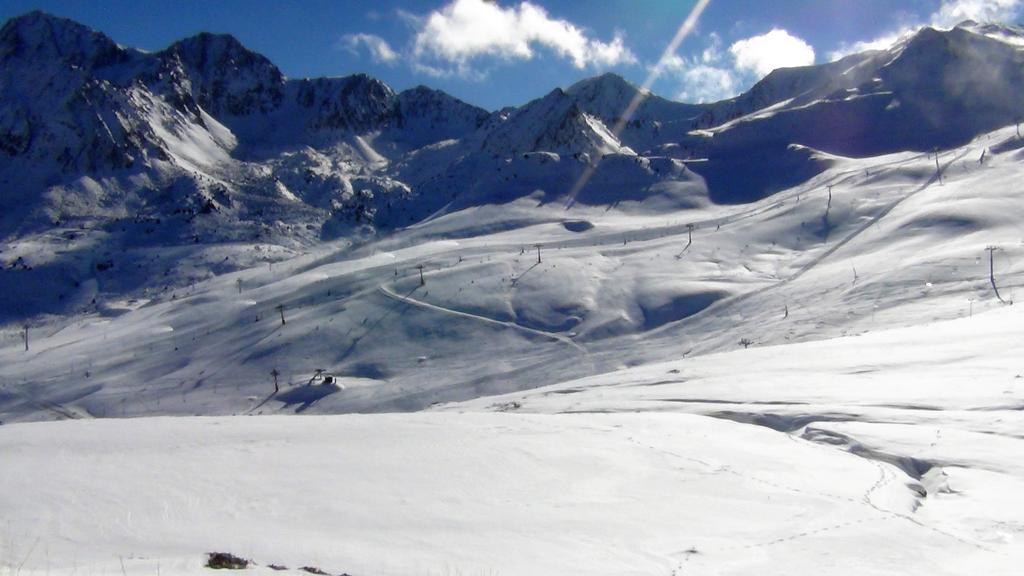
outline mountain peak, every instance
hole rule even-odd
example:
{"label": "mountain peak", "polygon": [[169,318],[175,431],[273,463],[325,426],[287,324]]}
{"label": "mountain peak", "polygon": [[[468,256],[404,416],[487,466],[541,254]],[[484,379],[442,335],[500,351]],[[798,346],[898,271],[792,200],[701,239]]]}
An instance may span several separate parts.
{"label": "mountain peak", "polygon": [[102,34],[82,24],[72,20],[54,15],[40,10],[34,10],[19,16],[13,17],[6,22],[2,29],[4,33],[13,30],[29,31],[44,26],[51,27],[55,29],[69,29],[81,31],[83,33]]}
{"label": "mountain peak", "polygon": [[430,87],[422,84],[410,88],[403,91],[398,95],[407,98],[416,98],[433,97],[436,95],[450,96],[442,91]]}
{"label": "mountain peak", "polygon": [[215,45],[228,46],[234,49],[240,49],[247,50],[241,42],[234,36],[228,33],[218,33],[202,31],[192,36],[187,37],[175,42],[175,44],[184,45],[192,44],[199,45]]}
{"label": "mountain peak", "polygon": [[232,35],[203,32],[175,43],[160,53],[160,57],[171,62],[179,61],[191,83],[196,99],[204,109],[214,114],[223,113],[238,116],[243,116],[259,111],[264,112],[277,108],[283,97],[284,76],[272,62],[262,55],[248,49]]}
{"label": "mountain peak", "polygon": [[[305,78],[297,81],[305,90],[303,100],[314,96],[334,98],[338,96],[347,97],[354,94],[364,97],[382,101],[389,100],[395,96],[394,90],[383,81],[364,73],[358,73],[345,76],[333,77]],[[316,92],[308,92],[312,89]],[[308,106],[312,102],[304,104]]]}
{"label": "mountain peak", "polygon": [[442,91],[420,85],[397,94],[395,98],[396,120],[396,127],[404,131],[403,138],[406,142],[417,145],[423,145],[443,139],[459,138],[476,130],[491,116],[487,111],[464,102]]}
{"label": "mountain peak", "polygon": [[248,49],[236,38],[229,34],[218,34],[203,32],[176,42],[163,52],[177,54],[184,63],[202,69],[220,66],[252,67],[257,66],[274,70],[277,75],[281,75],[277,68],[264,56]]}
{"label": "mountain peak", "polygon": [[366,74],[355,74],[343,77],[317,78],[291,81],[294,91],[295,102],[302,108],[313,111],[315,117],[309,126],[314,130],[341,130],[364,131],[378,128],[386,122],[393,110],[395,93],[387,84]]}
{"label": "mountain peak", "polygon": [[972,41],[984,37],[997,40],[1004,39],[1008,36],[1020,36],[1020,30],[1013,27],[992,23],[981,24],[973,20],[965,20],[950,29],[937,28],[928,26],[923,27],[904,41],[903,45],[907,48],[912,47],[916,50],[927,51],[942,50],[952,42],[961,42]]}
{"label": "mountain peak", "polygon": [[125,60],[129,52],[122,48],[106,35],[74,21],[37,10],[8,20],[0,30],[0,59],[5,61],[11,58],[24,58],[39,62],[63,62],[77,67],[96,68]]}
{"label": "mountain peak", "polygon": [[479,111],[482,115],[490,115],[484,110],[479,108],[465,103],[453,96],[441,90],[436,89],[423,85],[419,85],[405,90],[397,94],[396,97],[400,103],[422,102],[427,101],[446,105],[450,103],[455,103],[472,108]]}
{"label": "mountain peak", "polygon": [[601,75],[579,81],[567,89],[566,93],[573,98],[582,109],[608,123],[614,123],[621,116],[638,93],[638,89],[620,76],[612,73],[606,73]]}
{"label": "mountain peak", "polygon": [[[703,112],[706,106],[670,101],[634,84],[617,74],[609,72],[579,81],[568,88],[567,92],[584,112],[599,119],[608,127],[621,126],[617,136],[625,144],[635,150],[647,150],[670,139],[681,137],[689,128],[695,118]],[[630,117],[624,118],[627,110],[631,110]]]}
{"label": "mountain peak", "polygon": [[489,152],[501,155],[540,151],[571,154],[583,152],[593,156],[599,156],[620,150],[621,144],[609,131],[599,118],[587,113],[573,96],[556,87],[545,96],[514,110],[502,124],[488,134],[482,147]]}
{"label": "mountain peak", "polygon": [[615,90],[621,92],[626,92],[639,90],[635,86],[619,75],[611,72],[607,72],[600,75],[584,79],[577,82],[570,86],[566,91],[570,94],[580,93],[585,91],[606,90]]}

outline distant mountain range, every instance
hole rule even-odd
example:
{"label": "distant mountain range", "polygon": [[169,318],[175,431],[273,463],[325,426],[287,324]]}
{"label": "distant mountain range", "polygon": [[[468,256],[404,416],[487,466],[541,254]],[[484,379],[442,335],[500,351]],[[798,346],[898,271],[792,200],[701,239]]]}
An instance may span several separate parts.
{"label": "distant mountain range", "polygon": [[[153,275],[192,254],[123,256],[141,246],[263,244],[295,249],[336,238],[364,238],[471,205],[501,203],[535,194],[541,202],[561,202],[586,171],[594,173],[575,201],[634,210],[662,211],[686,207],[697,196],[721,203],[748,202],[809,178],[827,166],[831,155],[867,156],[902,150],[930,150],[964,143],[976,135],[1014,122],[1024,114],[1024,33],[1016,28],[966,22],[948,32],[927,28],[887,50],[856,54],[828,64],[774,71],[739,97],[711,104],[683,104],[649,94],[617,135],[611,130],[639,89],[612,73],[591,78],[518,107],[489,112],[422,85],[399,93],[366,74],[337,78],[289,79],[271,62],[227,35],[199,34],[153,54],[121,46],[102,33],[66,19],[35,11],[6,22],[0,32],[0,262],[4,270],[48,268],[36,282],[0,275],[8,295],[25,313],[60,312],[72,299],[31,304],[37,282],[57,281],[76,288],[99,277],[108,261],[138,268],[138,277],[100,280],[98,291],[124,291],[151,284]],[[29,238],[81,233],[91,238],[88,255],[73,253],[31,264],[14,245]],[[204,268],[199,276],[234,269],[244,263],[232,261]]]}

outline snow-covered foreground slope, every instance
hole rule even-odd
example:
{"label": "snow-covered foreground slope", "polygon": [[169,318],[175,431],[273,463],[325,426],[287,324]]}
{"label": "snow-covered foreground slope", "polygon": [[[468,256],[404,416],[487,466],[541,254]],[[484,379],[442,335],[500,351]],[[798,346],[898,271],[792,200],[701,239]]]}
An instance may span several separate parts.
{"label": "snow-covered foreground slope", "polygon": [[0,427],[0,505],[4,547],[0,570],[21,574],[135,574],[204,573],[205,552],[230,551],[261,564],[251,573],[270,573],[267,565],[316,566],[331,573],[390,575],[423,574],[581,575],[608,574],[1015,574],[1024,558],[1023,380],[1018,352],[1024,344],[1022,314],[1015,306],[952,321],[827,341],[743,350],[622,371],[517,395],[443,407],[443,413],[282,417],[156,418],[54,422]]}

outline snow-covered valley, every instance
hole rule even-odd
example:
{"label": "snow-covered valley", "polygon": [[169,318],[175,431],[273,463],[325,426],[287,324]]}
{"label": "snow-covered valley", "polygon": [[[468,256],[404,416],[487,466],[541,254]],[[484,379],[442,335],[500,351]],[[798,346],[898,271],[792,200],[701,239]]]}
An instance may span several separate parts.
{"label": "snow-covered valley", "polygon": [[[1020,29],[965,25],[828,65],[773,73],[746,95],[719,104],[690,106],[650,96],[623,133],[608,129],[637,90],[613,75],[590,79],[517,108],[488,113],[425,87],[396,94],[368,76],[291,81],[231,38],[200,35],[153,55],[128,50],[36,13],[0,32],[0,59],[22,58],[37,26],[57,26],[89,47],[101,82],[81,86],[126,100],[116,115],[128,135],[107,131],[132,165],[83,167],[83,155],[46,175],[53,138],[28,104],[4,108],[0,128],[17,149],[0,157],[0,182],[22,186],[0,198],[0,574],[202,574],[209,552],[229,552],[254,561],[250,573],[300,573],[303,566],[356,576],[422,574],[1016,574],[1024,558],[1024,326],[1015,293],[1024,283],[1023,141],[1013,119],[1019,104],[999,97],[1020,82],[1013,72],[936,107],[934,91],[918,99],[913,67],[961,70],[989,56],[1018,69]],[[225,71],[198,69],[196,51],[230,56],[234,94],[220,99],[202,83]],[[0,70],[4,99],[31,84],[28,66]],[[878,123],[856,133],[823,134],[818,122],[837,117]],[[920,112],[983,109],[988,112],[930,125]],[[154,114],[136,125],[128,109]]]}

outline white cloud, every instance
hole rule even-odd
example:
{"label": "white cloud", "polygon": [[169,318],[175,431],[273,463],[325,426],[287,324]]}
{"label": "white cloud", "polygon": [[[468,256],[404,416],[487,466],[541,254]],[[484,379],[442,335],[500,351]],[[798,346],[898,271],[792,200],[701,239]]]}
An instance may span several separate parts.
{"label": "white cloud", "polygon": [[1020,0],[944,0],[939,9],[931,18],[931,24],[943,27],[951,27],[965,20],[973,20],[979,22],[1006,22],[1015,18],[1020,12],[1024,1]]}
{"label": "white cloud", "polygon": [[778,68],[810,65],[814,63],[815,55],[813,48],[806,42],[799,38],[792,35],[785,30],[776,28],[767,33],[738,41],[731,45],[729,51],[735,59],[735,67],[741,71],[751,72],[759,76],[765,76],[773,70]]}
{"label": "white cloud", "polygon": [[544,48],[569,61],[578,69],[636,63],[636,57],[625,45],[621,34],[616,34],[609,43],[592,38],[582,29],[567,21],[550,17],[542,7],[525,1],[514,7],[505,8],[495,3],[482,0],[454,0],[440,9],[432,12],[422,19],[413,43],[413,56],[419,66],[437,71],[448,70],[461,75],[472,74],[472,60],[482,57],[493,57],[505,60],[528,60],[534,58],[536,48]]}
{"label": "white cloud", "polygon": [[724,68],[699,64],[688,68],[681,74],[682,88],[677,96],[681,101],[697,103],[714,102],[736,95],[740,89],[739,79],[734,71]]}
{"label": "white cloud", "polygon": [[774,29],[764,34],[739,40],[725,50],[721,37],[714,33],[709,34],[707,46],[698,54],[688,58],[672,55],[659,64],[658,73],[674,78],[678,83],[676,97],[682,101],[699,103],[716,101],[734,96],[776,68],[813,64],[815,57],[813,48],[803,40],[781,29]]}
{"label": "white cloud", "polygon": [[387,41],[380,37],[372,34],[361,33],[357,34],[347,34],[342,37],[340,41],[340,46],[354,53],[359,53],[360,48],[363,47],[368,51],[373,61],[380,63],[391,63],[395,61],[399,58],[399,54],[393,50]]}
{"label": "white cloud", "polygon": [[887,49],[902,39],[912,35],[923,27],[929,25],[940,28],[950,28],[966,20],[973,20],[979,22],[1010,22],[1020,16],[1024,5],[1024,0],[943,0],[938,9],[925,20],[903,25],[896,29],[873,39],[844,44],[829,54],[829,60],[833,61],[847,55],[867,50]]}
{"label": "white cloud", "polygon": [[658,75],[673,77],[678,83],[676,98],[682,101],[696,103],[712,102],[733,96],[738,92],[740,80],[738,73],[733,69],[729,58],[721,50],[722,40],[716,33],[710,33],[708,46],[699,54],[689,58],[684,58],[674,54],[669,56],[654,67]]}

